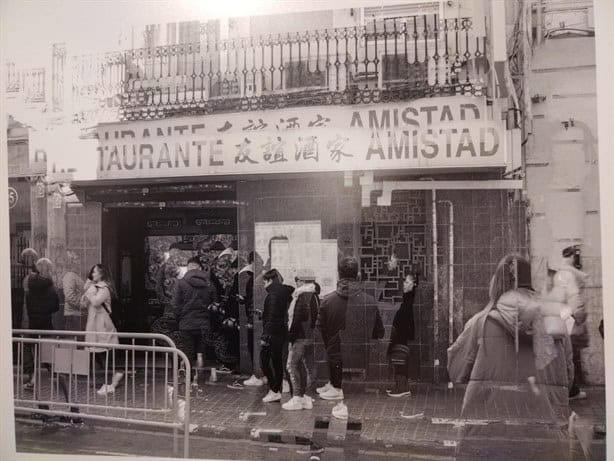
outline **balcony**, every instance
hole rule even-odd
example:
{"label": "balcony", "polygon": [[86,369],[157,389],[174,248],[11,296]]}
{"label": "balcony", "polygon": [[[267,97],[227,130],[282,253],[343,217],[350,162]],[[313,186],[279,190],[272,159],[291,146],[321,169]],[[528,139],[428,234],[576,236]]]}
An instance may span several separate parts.
{"label": "balcony", "polygon": [[408,100],[424,97],[452,95],[485,95],[488,91],[489,62],[486,50],[486,38],[475,36],[470,18],[440,19],[436,14],[372,20],[363,26],[224,40],[211,40],[207,34],[201,33],[200,42],[135,49],[121,52],[75,57],[70,60],[69,76],[60,78],[71,83],[72,110],[76,121],[93,118],[105,111],[115,119],[126,120],[160,119],[172,116],[275,109],[289,107],[315,105],[364,104]]}
{"label": "balcony", "polygon": [[16,67],[15,63],[11,62],[6,62],[6,92],[8,97],[21,97],[25,103],[38,103],[45,102],[45,75],[46,73],[44,68],[36,68],[20,69]]}

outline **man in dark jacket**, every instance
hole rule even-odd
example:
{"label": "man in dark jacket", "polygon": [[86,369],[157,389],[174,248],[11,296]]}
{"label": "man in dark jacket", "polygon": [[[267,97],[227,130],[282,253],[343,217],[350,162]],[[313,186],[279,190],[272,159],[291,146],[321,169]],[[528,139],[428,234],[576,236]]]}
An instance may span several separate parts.
{"label": "man in dark jacket", "polygon": [[177,281],[173,297],[173,303],[179,330],[192,340],[194,347],[190,348],[195,353],[190,359],[194,365],[197,353],[204,353],[205,339],[209,332],[209,314],[206,307],[217,300],[216,292],[210,280],[209,274],[203,271],[199,257],[193,257],[188,260],[187,271],[183,278]]}
{"label": "man in dark jacket", "polygon": [[359,282],[359,267],[357,259],[352,257],[345,257],[339,262],[338,269],[339,278],[336,290],[323,298],[319,312],[318,323],[326,349],[330,376],[330,382],[316,390],[321,398],[328,400],[342,400],[344,396],[342,386],[342,334],[347,325],[349,331],[364,338],[365,329],[371,328],[370,339],[379,339],[383,337],[385,332],[375,298],[365,292],[364,286]]}
{"label": "man in dark jacket", "polygon": [[280,401],[284,371],[283,362],[283,352],[284,344],[287,338],[287,316],[293,288],[283,284],[283,279],[276,269],[272,269],[263,275],[264,286],[267,293],[265,298],[262,316],[263,328],[261,339],[261,348],[260,355],[262,370],[268,381],[269,391],[263,399],[264,403]]}

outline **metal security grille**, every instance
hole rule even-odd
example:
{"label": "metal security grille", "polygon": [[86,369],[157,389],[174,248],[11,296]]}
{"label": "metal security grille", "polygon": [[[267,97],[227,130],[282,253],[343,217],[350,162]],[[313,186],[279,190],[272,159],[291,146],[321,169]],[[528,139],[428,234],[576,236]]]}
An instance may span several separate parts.
{"label": "metal security grille", "polygon": [[[361,239],[360,252],[361,272],[366,280],[378,282],[383,300],[393,302],[400,301],[402,292],[401,279],[403,275],[409,272],[417,272],[428,278],[429,269],[427,255],[428,236],[425,193],[421,191],[394,193],[392,205],[388,207],[382,207],[374,206],[363,209],[360,229]],[[389,263],[393,254],[396,261],[396,267],[390,267]]]}

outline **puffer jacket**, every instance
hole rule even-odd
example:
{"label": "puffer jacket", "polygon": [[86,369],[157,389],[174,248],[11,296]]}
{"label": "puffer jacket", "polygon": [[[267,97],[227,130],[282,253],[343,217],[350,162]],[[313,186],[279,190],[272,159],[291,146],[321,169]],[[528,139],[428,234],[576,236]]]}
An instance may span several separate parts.
{"label": "puffer jacket", "polygon": [[369,338],[378,340],[384,336],[385,331],[375,298],[366,292],[363,285],[358,281],[346,279],[342,279],[338,281],[336,290],[323,298],[320,308],[317,323],[325,342],[347,328],[351,331],[346,339],[353,342],[359,342],[364,341],[365,331],[370,331]]}
{"label": "puffer jacket", "polygon": [[26,305],[29,321],[29,327],[32,329],[52,329],[52,315],[59,310],[59,298],[52,280],[41,276],[35,273],[28,276],[27,284],[29,289],[26,293]]}
{"label": "puffer jacket", "polygon": [[200,330],[209,319],[207,308],[212,302],[217,302],[217,294],[215,288],[211,282],[209,273],[199,270],[189,270],[176,284],[173,297],[173,304],[178,325],[180,330]]}
{"label": "puffer jacket", "polygon": [[266,288],[267,294],[265,298],[262,317],[263,327],[262,339],[267,341],[270,337],[285,338],[287,333],[287,323],[288,309],[294,288],[290,286],[274,282]]}

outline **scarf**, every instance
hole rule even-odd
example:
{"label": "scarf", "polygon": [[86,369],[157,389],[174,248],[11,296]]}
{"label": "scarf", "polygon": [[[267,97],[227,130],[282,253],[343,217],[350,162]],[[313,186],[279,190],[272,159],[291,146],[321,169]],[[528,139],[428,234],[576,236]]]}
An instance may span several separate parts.
{"label": "scarf", "polygon": [[308,283],[298,288],[293,292],[292,296],[292,300],[289,307],[288,312],[288,330],[290,330],[292,325],[293,318],[297,300],[300,295],[304,293],[315,293],[315,285],[312,283]]}

